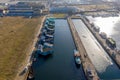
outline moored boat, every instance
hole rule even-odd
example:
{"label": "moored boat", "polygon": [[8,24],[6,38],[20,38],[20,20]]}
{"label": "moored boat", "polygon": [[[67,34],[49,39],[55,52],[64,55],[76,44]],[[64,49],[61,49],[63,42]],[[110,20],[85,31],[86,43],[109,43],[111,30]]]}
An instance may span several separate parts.
{"label": "moored boat", "polygon": [[39,38],[37,45],[38,45],[36,52],[38,54],[41,56],[45,57],[50,55],[54,53],[53,47],[54,45],[53,46],[54,41],[54,37],[55,23],[54,18],[47,18],[45,24],[44,22],[44,27],[43,27],[41,35],[39,35],[40,40]]}
{"label": "moored boat", "polygon": [[80,56],[79,52],[75,49],[74,51],[74,55],[75,63],[78,65],[82,64],[81,63]]}
{"label": "moored boat", "polygon": [[49,50],[49,51],[39,53],[41,54],[39,55],[46,56],[53,54],[53,50]]}

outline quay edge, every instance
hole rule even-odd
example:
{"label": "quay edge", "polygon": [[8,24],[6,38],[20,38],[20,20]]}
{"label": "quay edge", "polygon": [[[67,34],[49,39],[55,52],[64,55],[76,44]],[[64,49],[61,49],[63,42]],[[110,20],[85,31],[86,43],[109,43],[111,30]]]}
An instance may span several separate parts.
{"label": "quay edge", "polygon": [[[86,51],[81,41],[75,28],[74,25],[71,20],[71,17],[68,17],[67,19],[70,29],[72,33],[72,34],[76,47],[78,50],[81,56],[80,56],[82,63],[84,72],[88,80],[99,80],[99,78],[95,69],[95,68],[87,55]],[[89,77],[87,73],[87,69],[89,66],[92,70],[94,74],[94,77],[92,78]]]}
{"label": "quay edge", "polygon": [[[100,33],[95,31],[87,20],[84,19],[86,18],[80,17],[81,19],[90,31],[95,37],[97,40],[101,45],[107,53],[112,59],[116,64],[120,70],[120,56],[115,50],[109,49],[110,50],[107,49],[108,45],[106,44],[106,40],[101,38],[102,37],[98,34]],[[116,55],[116,57],[112,56],[115,55]]]}

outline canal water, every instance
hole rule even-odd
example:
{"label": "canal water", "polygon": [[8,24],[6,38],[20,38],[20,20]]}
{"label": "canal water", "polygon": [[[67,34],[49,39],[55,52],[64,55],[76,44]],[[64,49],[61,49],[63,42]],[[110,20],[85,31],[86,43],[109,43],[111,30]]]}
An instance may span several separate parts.
{"label": "canal water", "polygon": [[61,19],[56,19],[55,21],[55,25],[54,42],[54,53],[50,56],[46,58],[41,57],[36,54],[35,58],[36,57],[37,58],[36,62],[33,63],[33,70],[35,78],[35,80],[86,80],[82,67],[81,65],[80,68],[77,68],[75,64],[73,54],[73,50],[75,49],[75,45],[73,39],[68,25],[67,20]]}
{"label": "canal water", "polygon": [[116,42],[117,49],[119,49],[120,51],[120,16],[118,17],[94,17],[94,18],[90,16],[87,18],[96,25],[100,27],[100,32],[105,32],[106,33],[108,37],[112,37]]}
{"label": "canal water", "polygon": [[120,70],[114,62],[105,51],[101,46],[99,43],[88,29],[84,23],[83,24],[82,20],[78,19],[74,19],[72,20],[78,33],[80,38],[81,38],[81,42],[82,41],[87,53],[89,57],[96,69],[99,77],[103,80],[120,80]]}

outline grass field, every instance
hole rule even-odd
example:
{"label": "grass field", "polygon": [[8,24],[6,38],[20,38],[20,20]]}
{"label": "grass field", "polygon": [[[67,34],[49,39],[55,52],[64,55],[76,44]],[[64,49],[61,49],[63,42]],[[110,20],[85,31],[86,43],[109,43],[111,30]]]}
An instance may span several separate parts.
{"label": "grass field", "polygon": [[66,16],[66,14],[53,14],[52,16],[56,18],[65,18]]}
{"label": "grass field", "polygon": [[0,80],[13,80],[13,79],[15,76],[17,72],[17,70],[19,66],[23,61],[25,59],[27,50],[28,50],[29,44],[33,41],[36,30],[38,28],[38,24],[40,24],[41,18],[33,18],[31,19],[19,17],[3,17],[5,18],[0,18]]}
{"label": "grass field", "polygon": [[97,10],[102,9],[108,9],[112,8],[108,5],[104,4],[100,4],[98,5],[83,5],[77,6],[81,9],[84,10],[88,10],[99,9]]}

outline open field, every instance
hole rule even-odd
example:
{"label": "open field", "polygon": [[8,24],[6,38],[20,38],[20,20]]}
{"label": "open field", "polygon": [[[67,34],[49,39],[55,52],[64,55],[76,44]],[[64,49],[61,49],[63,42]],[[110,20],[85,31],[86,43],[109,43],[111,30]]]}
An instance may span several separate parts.
{"label": "open field", "polygon": [[19,17],[3,17],[5,18],[0,18],[0,80],[13,80],[13,79],[16,75],[18,71],[17,71],[20,66],[20,64],[24,61],[27,54],[26,54],[34,38],[35,32],[39,30],[37,30],[38,28],[39,23],[40,25],[41,18],[33,18],[31,19]]}
{"label": "open field", "polygon": [[53,14],[52,16],[56,18],[65,18],[66,16],[66,14]]}
{"label": "open field", "polygon": [[76,6],[83,10],[95,10],[99,9],[97,10],[104,9],[102,10],[106,9],[110,9],[111,7],[111,6],[104,4],[100,5],[102,4],[98,5],[84,5]]}

